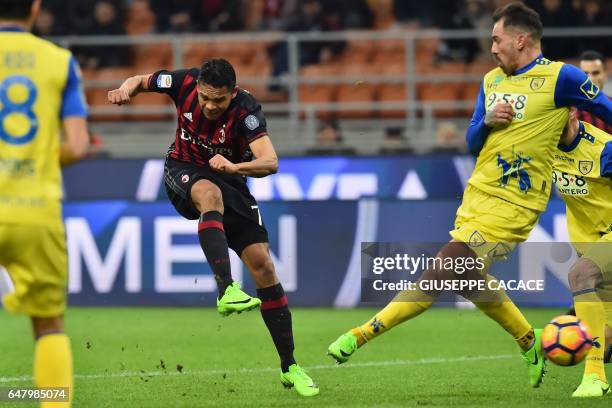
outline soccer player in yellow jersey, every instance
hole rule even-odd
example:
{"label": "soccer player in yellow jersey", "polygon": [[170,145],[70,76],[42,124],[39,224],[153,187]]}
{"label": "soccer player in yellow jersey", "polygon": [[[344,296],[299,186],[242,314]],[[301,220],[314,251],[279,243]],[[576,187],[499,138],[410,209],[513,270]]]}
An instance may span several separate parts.
{"label": "soccer player in yellow jersey", "polygon": [[[464,279],[494,280],[486,267],[497,259],[503,259],[516,244],[526,240],[546,205],[550,192],[553,155],[568,117],[569,106],[577,106],[599,115],[607,122],[612,122],[612,105],[583,72],[573,66],[547,60],[542,56],[540,43],[543,28],[538,14],[519,1],[496,10],[493,17],[492,46],[491,50],[499,65],[485,75],[472,120],[466,136],[468,148],[478,159],[457,213],[454,230],[449,233],[454,239],[440,250],[438,257],[444,260],[472,258],[471,265],[486,265],[463,274],[438,264],[422,273],[420,280],[433,282]],[[535,330],[503,291],[484,290],[460,293],[506,330],[518,344],[528,367],[531,387],[539,387],[545,368],[540,339],[541,330]],[[369,321],[343,335],[328,347],[328,353],[340,363],[345,362],[357,348],[400,323],[417,316],[427,310],[439,295],[439,291],[430,290],[426,292],[418,290],[400,292],[394,300]],[[459,265],[458,261],[443,264]]]}
{"label": "soccer player in yellow jersey", "polygon": [[567,221],[570,238],[581,258],[570,268],[569,277],[570,288],[573,293],[576,315],[586,323],[594,339],[594,343],[586,359],[583,381],[573,394],[574,397],[602,397],[609,389],[604,368],[606,346],[606,323],[612,327],[612,300],[609,289],[603,286],[612,284],[612,136],[592,125],[577,119],[577,109],[571,108],[567,125],[560,140],[553,167],[553,179],[566,205]]}
{"label": "soccer player in yellow jersey", "polygon": [[[28,33],[40,8],[40,0],[0,0],[0,264],[8,271],[14,290],[2,298],[5,309],[31,317],[35,339],[34,378],[37,387],[68,387],[72,398],[72,359],[69,340],[64,331],[63,316],[66,305],[67,271],[67,257],[61,209],[61,165],[77,161],[86,151],[89,139],[86,124],[86,106],[81,87],[79,68],[70,52]],[[44,402],[42,406],[70,406],[70,402],[50,403]],[[63,142],[59,133],[63,127]]]}

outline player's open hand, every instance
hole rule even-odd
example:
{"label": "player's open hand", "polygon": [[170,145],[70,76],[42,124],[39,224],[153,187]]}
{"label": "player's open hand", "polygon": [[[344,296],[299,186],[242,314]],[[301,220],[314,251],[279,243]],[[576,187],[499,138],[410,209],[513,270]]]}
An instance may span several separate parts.
{"label": "player's open hand", "polygon": [[119,89],[115,89],[108,92],[108,100],[111,104],[122,105],[126,104],[130,102],[130,94],[125,90],[121,88],[117,88]]}
{"label": "player's open hand", "polygon": [[494,108],[486,113],[485,118],[485,125],[489,127],[501,126],[505,126],[510,124],[514,117],[514,112],[512,107],[513,106],[506,102],[501,102],[496,104]]}
{"label": "player's open hand", "polygon": [[217,154],[209,160],[209,164],[211,168],[215,171],[222,173],[231,174],[235,174],[238,172],[238,168],[236,164],[230,161],[221,154]]}

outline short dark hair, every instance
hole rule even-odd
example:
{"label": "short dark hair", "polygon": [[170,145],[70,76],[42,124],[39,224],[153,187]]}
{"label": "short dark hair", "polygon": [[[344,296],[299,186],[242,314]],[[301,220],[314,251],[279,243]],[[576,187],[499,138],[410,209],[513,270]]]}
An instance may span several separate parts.
{"label": "short dark hair", "polygon": [[527,31],[534,39],[539,41],[542,37],[543,27],[540,17],[538,13],[521,2],[514,2],[500,8],[495,11],[493,15],[493,21],[496,23],[503,19],[505,27],[511,26],[520,28]]}
{"label": "short dark hair", "polygon": [[590,61],[601,60],[603,64],[604,63],[604,59],[603,54],[597,51],[593,50],[587,50],[583,52],[582,53],[579,58],[580,61]]}
{"label": "short dark hair", "polygon": [[235,71],[231,63],[224,59],[213,59],[206,61],[202,66],[198,78],[198,82],[210,85],[216,88],[226,87],[231,91],[233,90],[236,84],[236,76]]}
{"label": "short dark hair", "polygon": [[23,20],[27,19],[30,15],[32,5],[35,0],[0,0],[0,19],[10,19]]}

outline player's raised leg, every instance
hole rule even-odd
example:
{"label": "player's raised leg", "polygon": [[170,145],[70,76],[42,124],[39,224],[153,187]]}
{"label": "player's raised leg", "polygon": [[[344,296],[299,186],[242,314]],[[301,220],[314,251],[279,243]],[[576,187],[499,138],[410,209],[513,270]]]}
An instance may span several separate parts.
{"label": "player's raised leg", "polygon": [[241,257],[251,274],[257,285],[257,294],[261,301],[261,315],[270,333],[280,358],[281,366],[281,383],[287,387],[294,387],[301,396],[313,396],[319,393],[318,387],[305,371],[297,364],[294,355],[294,343],[292,327],[292,317],[288,305],[288,301],[282,286],[277,277],[269,251],[267,243],[255,243],[246,247],[241,253]]}
{"label": "player's raised leg", "polygon": [[200,213],[198,228],[198,235],[201,247],[214,274],[219,293],[217,301],[217,310],[223,315],[228,315],[235,312],[239,313],[256,308],[261,303],[259,299],[250,296],[242,291],[238,283],[233,281],[231,274],[231,268],[229,255],[228,244],[223,223],[223,215],[224,209],[222,195],[220,189],[211,181],[202,179],[193,184],[191,191],[191,200]]}
{"label": "player's raised leg", "polygon": [[[440,290],[430,290],[426,292],[419,288],[425,287],[420,282],[434,282],[438,281],[460,279],[460,275],[455,274],[453,270],[440,268],[444,263],[434,263],[435,267],[423,272],[414,290],[401,291],[391,302],[371,319],[365,323],[352,329],[341,336],[329,346],[328,353],[339,363],[345,363],[353,353],[367,342],[375,338],[401,323],[416,317],[430,308],[440,294]],[[469,249],[463,243],[449,242],[437,254],[437,259],[471,256]],[[431,289],[435,285],[428,285]]]}
{"label": "player's raised leg", "polygon": [[602,281],[602,273],[597,264],[590,259],[582,257],[573,266],[569,274],[569,281],[573,296],[577,317],[584,321],[590,331],[593,338],[593,346],[586,358],[585,368],[582,382],[572,395],[574,397],[600,397],[606,394],[610,388],[608,384],[604,367],[605,335],[605,327],[606,319],[604,306],[595,289]]}

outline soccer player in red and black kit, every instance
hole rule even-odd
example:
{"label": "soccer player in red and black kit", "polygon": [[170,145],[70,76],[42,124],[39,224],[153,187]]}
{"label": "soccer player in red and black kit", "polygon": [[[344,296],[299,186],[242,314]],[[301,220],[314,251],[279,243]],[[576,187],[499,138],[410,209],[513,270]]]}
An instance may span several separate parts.
{"label": "soccer player in red and black kit", "polygon": [[[108,92],[109,102],[119,105],[126,104],[140,92],[164,93],[171,97],[176,105],[178,120],[175,138],[166,156],[164,181],[168,196],[178,213],[190,220],[199,220],[198,229],[199,240],[204,253],[214,273],[219,291],[217,306],[219,312],[224,315],[247,310],[260,306],[261,312],[281,359],[281,382],[288,387],[294,386],[299,395],[312,396],[319,394],[319,388],[296,362],[293,356],[294,346],[291,315],[285,294],[276,274],[269,250],[267,230],[263,224],[257,203],[248,190],[246,176],[261,178],[277,172],[278,160],[266,128],[266,120],[259,104],[252,95],[236,86],[236,76],[232,65],[224,59],[214,59],[207,62],[200,68],[171,71],[162,70],[149,75],[139,75],[128,78],[119,88]],[[244,293],[237,282],[232,281],[228,247],[233,249],[247,266],[256,284],[258,299]]]}
{"label": "soccer player in red and black kit", "polygon": [[[582,71],[586,73],[591,80],[600,90],[604,90],[604,87],[607,77],[606,67],[604,58],[602,54],[596,51],[590,50],[583,52],[580,57],[579,66]],[[606,132],[612,135],[612,125],[607,124],[604,120],[584,110],[578,110],[578,120],[589,123]]]}

